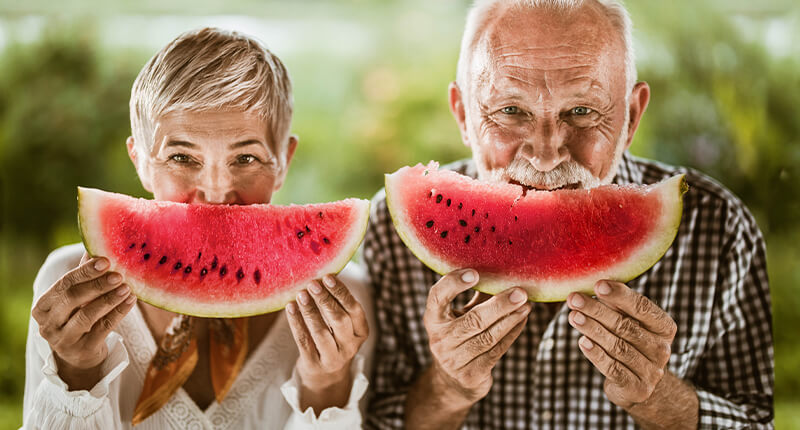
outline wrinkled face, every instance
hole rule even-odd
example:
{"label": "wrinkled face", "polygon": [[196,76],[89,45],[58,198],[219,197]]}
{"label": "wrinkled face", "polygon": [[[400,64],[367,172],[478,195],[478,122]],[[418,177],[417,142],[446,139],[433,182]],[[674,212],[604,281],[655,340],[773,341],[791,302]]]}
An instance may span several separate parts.
{"label": "wrinkled face", "polygon": [[[273,194],[281,185],[297,142],[294,136],[290,138],[288,153],[280,154],[276,153],[277,144],[269,141],[268,124],[263,118],[251,113],[219,111],[211,112],[193,112],[179,111],[163,115],[155,122],[154,144],[151,152],[139,161],[131,137],[128,141],[128,149],[145,189],[153,193],[155,199],[189,203],[240,204],[269,203]],[[285,158],[281,164],[278,157]]]}
{"label": "wrinkled face", "polygon": [[[471,148],[481,179],[522,184],[535,189],[587,188],[612,181],[622,153],[629,143],[630,115],[625,84],[624,45],[617,31],[598,7],[590,4],[565,16],[548,10],[526,11],[499,11],[488,25],[474,49],[465,90],[451,87],[451,107],[461,127],[463,141]],[[459,106],[455,91],[463,104],[463,119],[459,120]],[[636,124],[642,111],[634,111]]]}

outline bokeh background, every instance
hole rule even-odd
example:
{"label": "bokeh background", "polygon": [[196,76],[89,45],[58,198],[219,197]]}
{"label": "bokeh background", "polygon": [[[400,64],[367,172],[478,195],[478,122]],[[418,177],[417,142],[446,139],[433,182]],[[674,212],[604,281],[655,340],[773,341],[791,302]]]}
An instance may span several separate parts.
{"label": "bokeh background", "polygon": [[[145,197],[123,145],[130,132],[127,103],[133,79],[148,57],[182,31],[212,24],[256,35],[284,60],[294,81],[296,109],[293,131],[300,135],[300,145],[284,188],[276,196],[279,203],[321,202],[351,196],[368,198],[381,186],[383,174],[407,164],[433,159],[448,161],[468,155],[446,105],[446,87],[453,78],[467,0],[419,0],[277,1],[246,0],[96,1],[0,0],[0,347],[0,429],[21,426],[25,347],[33,278],[50,249],[79,240],[76,224],[76,185],[84,185]],[[668,1],[628,0],[633,18],[640,79],[650,82],[653,97],[632,147],[632,153],[697,168],[714,176],[740,196],[753,211],[766,238],[773,303],[776,362],[776,412],[778,428],[800,428],[800,263],[800,28],[800,8],[795,0],[674,0]]]}

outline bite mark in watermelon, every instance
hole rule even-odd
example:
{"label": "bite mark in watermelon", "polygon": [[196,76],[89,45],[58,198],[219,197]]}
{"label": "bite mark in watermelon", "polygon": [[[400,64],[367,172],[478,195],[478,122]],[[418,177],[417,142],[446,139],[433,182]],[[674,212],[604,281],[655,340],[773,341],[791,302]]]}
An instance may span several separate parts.
{"label": "bite mark in watermelon", "polygon": [[352,199],[318,204],[282,206],[265,204],[241,206],[189,204],[141,199],[94,189],[78,187],[79,223],[85,247],[90,255],[107,257],[110,261],[110,270],[120,273],[139,299],[170,311],[204,317],[239,317],[281,310],[311,280],[340,271],[356,251],[365,233],[369,211],[368,200]]}
{"label": "bite mark in watermelon", "polygon": [[452,171],[438,170],[438,163],[432,162],[427,166],[404,167],[385,177],[386,201],[397,232],[408,248],[427,266],[441,274],[468,267],[476,269],[481,277],[476,289],[493,295],[516,285],[525,288],[531,301],[562,301],[573,291],[592,293],[595,282],[604,279],[627,282],[647,270],[661,258],[676,236],[682,213],[682,196],[688,189],[682,174],[649,186],[627,186],[609,185],[586,190],[524,191],[520,185],[494,184],[476,180]]}

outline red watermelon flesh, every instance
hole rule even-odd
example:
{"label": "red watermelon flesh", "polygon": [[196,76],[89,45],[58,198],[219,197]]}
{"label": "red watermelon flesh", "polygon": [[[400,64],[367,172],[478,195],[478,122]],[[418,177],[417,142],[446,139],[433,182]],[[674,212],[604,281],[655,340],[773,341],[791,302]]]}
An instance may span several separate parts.
{"label": "red watermelon flesh", "polygon": [[367,225],[369,201],[350,199],[330,203],[282,206],[265,204],[241,206],[189,204],[141,199],[94,189],[78,188],[79,223],[88,254],[109,258],[112,271],[120,272],[138,298],[161,308],[185,314],[210,317],[239,317],[282,309],[309,281],[341,270],[359,246]]}
{"label": "red watermelon flesh", "polygon": [[513,286],[521,286],[527,289],[531,301],[560,301],[573,291],[591,292],[595,283],[602,278],[627,282],[651,267],[666,251],[676,235],[682,212],[682,195],[687,189],[682,174],[652,186],[603,186],[588,190],[528,191],[517,185],[482,182],[451,171],[438,170],[438,164],[432,163],[426,166],[405,167],[386,177],[387,204],[399,235],[416,256],[435,271],[444,274],[459,268],[471,267],[479,271],[481,280],[477,289],[494,294]]}

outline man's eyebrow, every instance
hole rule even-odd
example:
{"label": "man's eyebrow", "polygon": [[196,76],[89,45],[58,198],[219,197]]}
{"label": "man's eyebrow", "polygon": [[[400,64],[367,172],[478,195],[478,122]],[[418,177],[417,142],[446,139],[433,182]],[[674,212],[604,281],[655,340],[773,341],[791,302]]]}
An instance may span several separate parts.
{"label": "man's eyebrow", "polygon": [[169,140],[164,146],[165,148],[170,147],[176,146],[180,147],[184,147],[192,149],[198,148],[196,147],[198,146],[190,142],[177,140]]}

